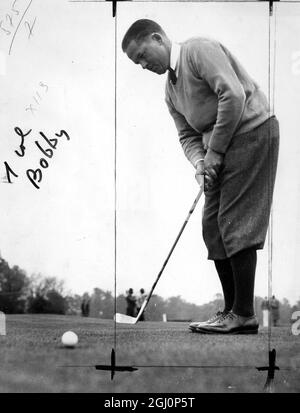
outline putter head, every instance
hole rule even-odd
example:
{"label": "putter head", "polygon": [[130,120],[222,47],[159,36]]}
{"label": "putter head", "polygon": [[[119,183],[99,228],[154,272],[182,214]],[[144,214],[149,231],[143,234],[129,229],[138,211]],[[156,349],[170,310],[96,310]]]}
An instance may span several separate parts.
{"label": "putter head", "polygon": [[140,317],[144,310],[149,300],[149,297],[147,297],[144,301],[141,307],[139,312],[136,317],[134,317],[126,315],[120,313],[116,313],[114,317],[114,319],[117,323],[132,324],[136,324],[140,318]]}
{"label": "putter head", "polygon": [[117,323],[132,324],[136,324],[137,320],[137,318],[135,317],[133,317],[119,313],[116,313],[114,317],[114,319]]}

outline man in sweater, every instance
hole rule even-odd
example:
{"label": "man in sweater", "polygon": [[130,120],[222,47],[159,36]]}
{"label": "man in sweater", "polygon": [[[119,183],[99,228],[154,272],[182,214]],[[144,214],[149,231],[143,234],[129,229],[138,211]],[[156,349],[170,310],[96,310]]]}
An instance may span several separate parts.
{"label": "man in sweater", "polygon": [[225,304],[224,309],[205,322],[191,323],[190,328],[194,332],[230,334],[258,332],[258,324],[253,305],[256,262],[256,250],[263,248],[267,230],[277,165],[279,141],[279,127],[276,117],[270,115],[268,103],[264,94],[235,57],[219,42],[208,38],[196,37],[179,44],[172,43],[164,31],[155,21],[142,19],[135,22],[127,31],[122,42],[122,49],[133,62],[140,65],[144,68],[160,75],[168,72],[165,91],[166,103],[177,128],[180,142],[187,158],[195,168],[197,182],[203,182],[200,178],[204,173],[205,191],[205,202],[203,214],[203,237],[208,250],[208,259],[213,260],[222,286]]}

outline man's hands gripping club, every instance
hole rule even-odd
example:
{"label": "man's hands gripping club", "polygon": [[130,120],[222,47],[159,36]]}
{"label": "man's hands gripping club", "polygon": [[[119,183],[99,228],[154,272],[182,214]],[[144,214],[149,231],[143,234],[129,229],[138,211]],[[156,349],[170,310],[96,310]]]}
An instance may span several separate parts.
{"label": "man's hands gripping club", "polygon": [[196,165],[196,173],[195,177],[200,186],[202,182],[201,176],[204,175],[204,191],[208,191],[214,184],[218,178],[224,159],[224,155],[220,153],[216,152],[209,148],[203,160],[199,160]]}

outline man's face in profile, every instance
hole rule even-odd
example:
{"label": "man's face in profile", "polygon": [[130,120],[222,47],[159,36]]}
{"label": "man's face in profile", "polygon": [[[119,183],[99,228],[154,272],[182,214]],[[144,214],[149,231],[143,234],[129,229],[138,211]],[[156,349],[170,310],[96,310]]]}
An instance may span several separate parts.
{"label": "man's face in profile", "polygon": [[160,34],[154,33],[150,35],[145,39],[140,42],[133,40],[130,42],[126,50],[126,54],[133,62],[142,66],[142,68],[158,74],[160,75],[166,72],[169,66],[170,59],[168,50],[166,47]]}

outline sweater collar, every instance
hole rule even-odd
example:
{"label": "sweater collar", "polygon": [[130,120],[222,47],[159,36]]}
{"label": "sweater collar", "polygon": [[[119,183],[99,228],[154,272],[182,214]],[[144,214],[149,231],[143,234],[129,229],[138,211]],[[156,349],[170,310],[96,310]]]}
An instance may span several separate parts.
{"label": "sweater collar", "polygon": [[178,76],[178,61],[180,53],[180,44],[174,42],[173,41],[171,45],[170,62],[170,67],[175,71],[177,78]]}

